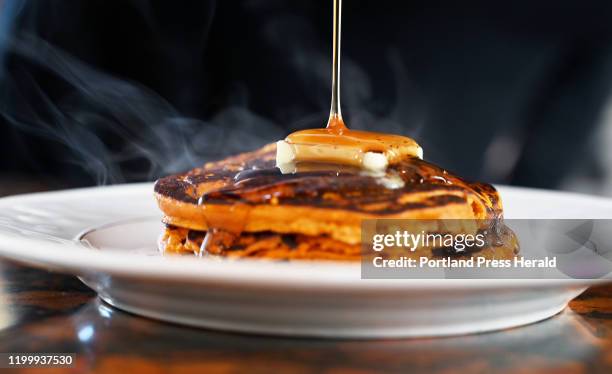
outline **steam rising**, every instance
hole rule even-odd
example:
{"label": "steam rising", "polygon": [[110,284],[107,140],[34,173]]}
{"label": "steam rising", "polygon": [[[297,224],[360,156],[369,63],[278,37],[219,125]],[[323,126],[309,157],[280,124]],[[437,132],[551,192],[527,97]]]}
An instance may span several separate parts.
{"label": "steam rising", "polygon": [[[208,161],[253,149],[282,138],[291,130],[307,127],[323,126],[326,118],[318,112],[282,126],[249,111],[244,104],[227,107],[207,121],[183,116],[167,101],[151,90],[136,82],[126,81],[94,69],[63,51],[36,37],[24,36],[1,41],[7,52],[18,60],[5,73],[1,89],[0,116],[22,131],[60,143],[69,149],[72,156],[67,162],[76,165],[89,173],[97,184],[111,184],[137,180],[152,180],[164,175],[184,171]],[[350,118],[350,127],[404,134],[406,129],[400,122],[409,106],[403,99],[397,102],[397,109],[386,118],[377,117],[365,109],[365,102],[372,96],[367,74],[347,58],[345,78],[350,84],[350,94],[345,96],[345,101],[353,114]],[[53,99],[32,76],[28,69],[30,65],[43,70],[62,83],[64,93],[60,99]],[[314,68],[322,76],[328,75],[329,65],[323,63],[324,57],[319,55]],[[397,54],[390,54],[389,60],[394,69],[401,69]],[[404,93],[409,90],[400,84],[397,97],[402,98],[415,97]],[[400,82],[405,82],[404,72],[395,70]],[[410,121],[418,128],[423,120],[414,118]],[[303,67],[306,56],[294,61]]]}
{"label": "steam rising", "polygon": [[[205,119],[187,117],[156,92],[141,84],[97,70],[39,37],[35,27],[28,27],[33,34],[13,34],[10,24],[22,10],[23,2],[12,1],[4,3],[0,15],[6,22],[0,23],[0,114],[4,121],[23,133],[47,140],[49,144],[61,144],[69,172],[84,170],[97,185],[156,179],[161,176],[184,171],[212,160],[254,149],[283,138],[293,130],[325,126],[329,109],[331,73],[331,38],[326,46],[327,34],[318,39],[322,32],[304,16],[311,7],[306,4],[287,7],[281,3],[252,1],[226,9],[241,9],[242,16],[260,20],[259,27],[244,30],[259,34],[254,39],[272,55],[285,56],[279,65],[291,79],[290,92],[278,92],[258,80],[247,80],[260,71],[248,71],[237,78],[229,75],[227,85],[233,91],[221,93],[229,100],[214,101],[210,108],[230,103]],[[350,128],[415,136],[425,120],[422,101],[406,70],[398,49],[390,48],[380,61],[380,66],[370,66],[366,69],[351,58],[350,49],[343,54],[343,107]],[[203,5],[200,33],[194,33],[194,43],[182,45],[179,39],[154,38],[169,59],[177,58],[177,51],[193,48],[196,52],[204,50],[218,2],[210,1]],[[369,68],[391,70],[396,86],[388,88],[392,105],[382,105],[381,93],[375,91]],[[191,91],[193,84],[183,89],[173,89],[167,97],[191,113],[205,113],[209,106],[203,111],[193,107],[203,95]],[[258,85],[256,94],[267,93],[264,100],[254,100],[253,108],[277,105],[272,111],[263,109],[275,121],[249,111],[250,85]],[[152,31],[159,28],[153,8],[142,2],[131,2]],[[192,70],[188,69],[175,80],[177,86],[190,77]],[[263,67],[265,76],[273,80],[276,68]],[[196,75],[200,62],[186,58]],[[243,55],[228,53],[229,60]],[[186,54],[197,59],[198,53]]]}
{"label": "steam rising", "polygon": [[[135,82],[125,81],[94,69],[66,53],[35,37],[27,36],[1,41],[7,52],[18,58],[19,64],[14,64],[4,76],[0,94],[0,115],[11,124],[23,131],[61,143],[71,151],[72,157],[68,162],[78,165],[90,174],[98,184],[120,183],[129,180],[150,180],[166,174],[183,171],[207,161],[256,148],[283,137],[286,131],[279,126],[248,111],[245,107],[237,106],[227,107],[208,121],[181,116],[173,106],[153,91]],[[31,64],[46,71],[63,82],[65,93],[61,99],[54,101],[25,68],[26,64]]]}

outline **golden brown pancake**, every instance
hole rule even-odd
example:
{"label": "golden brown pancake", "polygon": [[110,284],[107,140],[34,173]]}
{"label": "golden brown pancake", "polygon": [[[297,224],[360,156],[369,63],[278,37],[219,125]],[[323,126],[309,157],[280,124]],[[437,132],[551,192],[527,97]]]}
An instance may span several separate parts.
{"label": "golden brown pancake", "polygon": [[[257,257],[287,259],[333,259],[354,260],[359,258],[362,220],[379,218],[434,220],[438,219],[499,220],[503,214],[498,192],[491,185],[467,182],[439,167],[417,158],[408,157],[390,165],[384,174],[376,175],[349,168],[311,167],[293,174],[282,174],[275,166],[276,145],[272,144],[255,151],[241,154],[194,169],[186,173],[162,178],[155,184],[155,196],[164,215],[163,221],[167,226],[160,241],[160,248],[166,252],[199,252],[206,232],[210,233],[205,250],[207,254],[235,257]],[[507,258],[514,255],[516,248],[509,244],[508,248],[480,253],[493,258]]]}

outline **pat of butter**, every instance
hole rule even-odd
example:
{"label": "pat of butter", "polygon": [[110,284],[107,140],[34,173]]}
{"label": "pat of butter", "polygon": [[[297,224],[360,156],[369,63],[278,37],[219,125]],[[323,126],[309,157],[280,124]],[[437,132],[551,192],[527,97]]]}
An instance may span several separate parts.
{"label": "pat of butter", "polygon": [[391,147],[386,151],[377,152],[365,151],[362,148],[344,144],[324,143],[319,144],[315,143],[295,143],[282,140],[277,142],[276,165],[283,173],[289,173],[294,172],[296,163],[303,162],[309,162],[328,163],[348,165],[371,171],[384,171],[391,161],[406,156],[422,158],[422,149],[415,143],[409,146],[399,147]]}
{"label": "pat of butter", "polygon": [[363,156],[361,165],[365,169],[375,171],[382,171],[386,169],[389,163],[387,158],[384,154],[380,153],[372,152],[366,152]]}

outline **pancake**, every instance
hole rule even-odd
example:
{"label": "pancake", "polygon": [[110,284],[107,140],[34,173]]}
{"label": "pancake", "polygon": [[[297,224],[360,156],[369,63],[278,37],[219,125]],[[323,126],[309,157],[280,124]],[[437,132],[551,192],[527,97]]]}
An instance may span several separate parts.
{"label": "pancake", "polygon": [[[314,236],[298,234],[281,234],[270,232],[242,233],[229,245],[225,247],[209,245],[204,255],[221,256],[229,258],[262,258],[274,260],[324,260],[347,261],[360,261],[364,254],[361,244],[350,244],[333,239],[327,236]],[[200,254],[206,232],[181,228],[173,226],[167,226],[160,237],[160,249],[163,253],[172,254]],[[518,251],[518,243],[512,232],[508,232],[503,237],[502,242],[488,245],[476,252],[466,254],[462,256],[473,255],[490,259],[509,259],[514,257]],[[412,258],[418,261],[420,257],[439,258],[457,255],[451,250],[445,250],[441,248],[421,248],[413,252],[402,251],[401,253],[383,253],[382,257],[387,259],[401,256],[407,258]]]}
{"label": "pancake", "polygon": [[[293,174],[282,174],[275,166],[276,144],[270,144],[258,150],[241,154],[194,169],[186,173],[165,177],[156,182],[154,190],[157,201],[164,214],[163,222],[167,225],[160,241],[160,249],[166,252],[199,252],[205,234],[209,233],[205,253],[213,255],[236,257],[260,257],[286,259],[307,258],[322,259],[326,258],[354,260],[359,258],[361,239],[361,224],[364,219],[417,219],[421,220],[460,219],[464,222],[496,222],[502,218],[502,206],[497,192],[490,184],[470,183],[437,166],[417,158],[408,157],[391,164],[383,174],[367,173],[357,169],[307,165]],[[497,256],[508,256],[517,252],[513,244],[508,244],[507,251],[497,250]],[[477,226],[469,229],[471,233],[483,228]],[[293,242],[300,243],[296,246],[286,245]]]}

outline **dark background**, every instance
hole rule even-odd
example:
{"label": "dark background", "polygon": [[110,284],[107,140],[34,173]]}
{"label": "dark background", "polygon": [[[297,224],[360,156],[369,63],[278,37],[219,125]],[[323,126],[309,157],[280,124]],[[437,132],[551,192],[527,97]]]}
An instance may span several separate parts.
{"label": "dark background", "polygon": [[[53,188],[150,180],[170,172],[181,171],[205,161],[278,140],[294,129],[324,126],[329,109],[332,0],[119,1],[65,0],[3,0],[0,12],[0,187],[34,181],[47,188]],[[612,1],[438,1],[344,0],[342,77],[343,111],[349,127],[411,135],[424,147],[426,158],[471,179],[519,185],[612,194],[612,114],[608,114],[612,72]]]}

